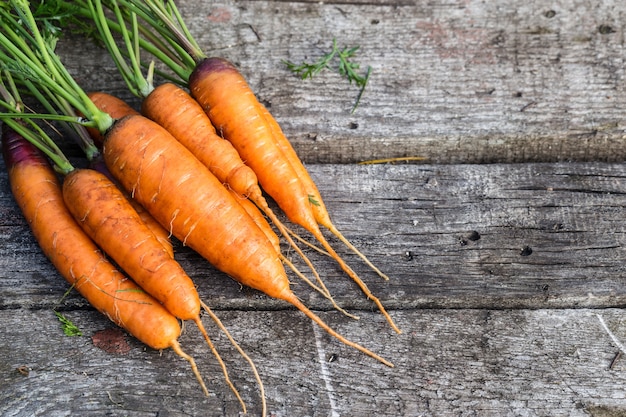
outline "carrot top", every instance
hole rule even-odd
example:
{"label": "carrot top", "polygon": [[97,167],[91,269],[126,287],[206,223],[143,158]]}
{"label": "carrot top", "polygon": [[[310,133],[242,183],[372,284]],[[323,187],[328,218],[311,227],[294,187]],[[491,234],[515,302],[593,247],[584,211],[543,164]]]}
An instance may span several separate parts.
{"label": "carrot top", "polygon": [[[0,21],[2,28],[0,32],[0,58],[7,73],[24,85],[32,92],[37,91],[42,94],[34,94],[46,108],[53,104],[62,109],[74,108],[84,116],[83,118],[61,114],[21,114],[21,118],[34,118],[78,123],[87,126],[95,127],[103,133],[113,125],[113,119],[106,113],[99,110],[69,73],[55,52],[55,48],[60,32],[56,26],[46,17],[36,19],[27,0],[9,0],[0,6]],[[0,113],[2,120],[16,118],[14,112]],[[42,101],[43,96],[47,99]]]}
{"label": "carrot top", "polygon": [[51,159],[56,170],[64,174],[68,173],[74,169],[70,162],[56,144],[41,127],[28,117],[29,114],[25,112],[26,107],[23,103],[21,97],[14,81],[10,74],[5,70],[0,75],[0,106],[7,112],[2,114],[10,117],[3,118],[3,123],[39,149],[47,156]]}

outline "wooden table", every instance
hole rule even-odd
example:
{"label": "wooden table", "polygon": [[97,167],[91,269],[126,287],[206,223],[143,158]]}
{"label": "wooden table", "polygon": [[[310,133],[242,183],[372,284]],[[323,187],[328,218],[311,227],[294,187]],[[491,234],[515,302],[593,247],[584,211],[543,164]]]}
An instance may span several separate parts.
{"label": "wooden table", "polygon": [[[394,1],[179,1],[179,6],[203,49],[236,62],[259,97],[278,119],[317,182],[338,227],[392,278],[385,283],[347,251],[340,251],[386,306],[404,332],[398,336],[333,262],[311,253],[339,304],[361,317],[359,321],[348,319],[294,277],[293,290],[338,331],[396,363],[392,370],[337,342],[288,305],[238,285],[178,243],[176,257],[197,283],[200,293],[255,362],[265,384],[269,416],[614,416],[626,414],[626,361],[619,358],[626,342],[626,175],[624,59],[626,3],[608,0],[599,5],[573,1],[430,2]],[[114,326],[73,291],[63,297],[69,287],[40,252],[10,194],[4,164],[0,166],[0,416],[233,416],[241,411],[216,362],[192,325],[186,326],[180,343],[197,359],[212,395],[204,397],[186,364],[171,351],[155,352],[130,337],[121,337],[130,347],[128,353],[112,353],[95,346],[91,338]],[[340,46],[360,46],[356,60],[374,71],[357,110],[350,112],[359,90],[333,71],[324,71],[311,80],[301,80],[287,70],[282,60],[311,61],[328,51],[334,37]],[[85,89],[106,90],[138,104],[125,89],[107,56],[80,37],[70,37],[59,44],[59,52]],[[248,367],[206,317],[205,321],[252,416],[260,413],[258,390]],[[55,307],[82,329],[83,337],[65,337],[54,314]],[[358,165],[359,160],[421,156],[422,163]]]}

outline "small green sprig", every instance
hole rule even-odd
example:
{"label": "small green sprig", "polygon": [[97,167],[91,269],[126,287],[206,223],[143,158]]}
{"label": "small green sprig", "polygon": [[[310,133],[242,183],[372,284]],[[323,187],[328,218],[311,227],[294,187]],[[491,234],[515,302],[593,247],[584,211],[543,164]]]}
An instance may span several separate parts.
{"label": "small green sprig", "polygon": [[311,78],[320,72],[325,69],[332,69],[331,64],[334,60],[338,60],[337,67],[337,71],[341,76],[346,77],[351,84],[354,82],[360,89],[358,96],[352,110],[354,112],[359,103],[372,71],[372,67],[368,66],[365,74],[363,76],[358,72],[360,68],[360,64],[351,61],[360,47],[358,46],[349,48],[347,47],[340,49],[337,45],[336,39],[334,38],[331,51],[323,55],[316,61],[312,63],[305,62],[298,64],[287,60],[283,61],[289,70],[298,75],[303,79]]}
{"label": "small green sprig", "polygon": [[80,329],[70,320],[61,313],[57,311],[54,311],[55,314],[62,326],[62,329],[65,335],[70,337],[79,336],[83,335]]}

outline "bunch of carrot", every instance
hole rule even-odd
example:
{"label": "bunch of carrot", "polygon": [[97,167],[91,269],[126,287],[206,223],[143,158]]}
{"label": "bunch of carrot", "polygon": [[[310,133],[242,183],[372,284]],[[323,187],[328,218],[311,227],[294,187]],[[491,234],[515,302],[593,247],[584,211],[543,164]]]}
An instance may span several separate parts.
{"label": "bunch of carrot", "polygon": [[[14,1],[15,16],[6,10],[0,10],[3,27],[0,37],[0,54],[13,70],[4,71],[2,79],[3,135],[2,139],[3,153],[13,194],[42,249],[65,279],[96,308],[145,344],[155,349],[171,348],[189,362],[204,392],[208,392],[194,359],[183,351],[178,342],[181,330],[178,320],[191,320],[195,322],[222,367],[227,381],[245,409],[245,404],[229,378],[224,364],[212,343],[200,318],[201,308],[206,310],[252,367],[260,387],[264,410],[265,402],[262,384],[253,363],[234,341],[219,320],[201,300],[192,281],[172,256],[171,247],[163,244],[141,218],[122,191],[105,175],[96,170],[75,168],[43,130],[31,120],[35,117],[75,122],[77,120],[67,102],[82,105],[81,112],[90,114],[91,126],[100,120],[102,133],[112,125],[113,120],[108,114],[99,112],[66,71],[52,51],[49,38],[44,37],[26,3]],[[28,114],[19,98],[20,90],[33,93],[52,114]],[[106,258],[105,253],[133,279],[128,279]],[[24,72],[24,68],[37,75],[37,87]],[[64,176],[62,186],[55,170]],[[42,91],[48,92],[49,96],[42,95]],[[89,113],[91,107],[97,114]]]}
{"label": "bunch of carrot", "polygon": [[[202,308],[207,310],[190,279],[170,253],[167,242],[156,238],[158,228],[151,230],[130,205],[129,200],[138,202],[162,228],[239,282],[290,303],[340,341],[390,366],[394,365],[364,347],[341,336],[301,302],[291,290],[284,263],[301,277],[307,279],[281,252],[279,238],[265,218],[264,214],[310,267],[318,283],[308,282],[332,301],[330,294],[311,262],[294,240],[304,241],[278,219],[269,207],[263,192],[274,198],[289,220],[310,232],[324,249],[376,304],[395,331],[400,332],[380,301],[326,240],[319,226],[327,228],[386,280],[385,276],[333,226],[318,189],[273,117],[257,100],[237,68],[223,59],[206,57],[189,34],[173,2],[129,0],[82,0],[64,4],[93,19],[100,35],[133,93],[143,98],[142,116],[115,98],[101,93],[87,95],[67,72],[54,52],[49,37],[43,37],[26,0],[9,0],[14,12],[1,9],[3,28],[0,34],[0,59],[15,63],[10,73],[51,112],[32,116],[6,101],[5,125],[11,128],[2,139],[9,171],[21,172],[23,166],[44,166],[48,176],[55,176],[41,155],[21,158],[15,149],[31,144],[41,149],[65,177],[62,185],[47,179],[42,181],[53,188],[54,199],[23,185],[28,178],[10,174],[15,196],[42,247],[60,272],[97,308],[144,343],[156,349],[170,347],[190,362],[200,383],[205,386],[192,358],[184,353],[177,342],[180,330],[176,319],[194,321],[219,359],[199,316]],[[106,170],[120,187],[96,170],[74,168],[31,120],[33,116],[71,123],[82,137],[88,127],[100,150],[88,138],[81,141],[89,159],[96,160],[101,154]],[[153,88],[153,66],[144,77],[139,57],[140,47],[164,61],[189,88],[189,92],[169,82]],[[56,212],[62,212],[67,224],[38,224],[37,208],[43,198],[53,201]],[[77,241],[93,254],[93,264],[112,272],[116,280],[81,263],[64,252],[76,250]],[[167,316],[170,332],[153,340],[145,334],[157,317]],[[105,251],[134,281],[129,280],[107,263],[100,250]],[[72,231],[67,238],[67,246],[59,246],[57,225]],[[126,297],[127,285],[142,289],[142,300]],[[132,317],[136,308],[145,309],[146,327]],[[113,38],[112,30],[121,34],[126,50],[122,53]],[[11,146],[13,135],[26,139],[18,146]],[[18,69],[26,67],[36,76],[27,76]],[[118,287],[104,289],[105,282],[116,282]],[[262,385],[259,379],[264,413],[265,405]],[[252,361],[242,352],[259,378]]]}
{"label": "bunch of carrot", "polygon": [[[276,201],[289,220],[309,231],[325,250],[358,285],[368,298],[376,304],[395,331],[401,333],[378,298],[374,296],[361,279],[342,259],[322,234],[320,226],[325,227],[356,253],[375,271],[384,278],[389,279],[345,238],[333,224],[318,189],[276,121],[257,99],[243,77],[232,64],[223,59],[207,57],[192,37],[174,3],[152,0],[82,0],[83,7],[98,27],[102,43],[106,45],[131,91],[143,99],[142,113],[163,126],[198,158],[225,184],[240,196],[253,202],[274,224],[291,245],[303,256],[291,238],[292,232],[282,225],[269,208],[259,186]],[[140,73],[139,51],[133,47],[139,47],[153,55],[171,69],[178,83],[188,86],[190,94],[169,82],[154,88],[150,79],[143,78]],[[113,40],[110,27],[121,33],[128,49],[129,66]],[[111,10],[116,20],[107,19],[103,9],[103,3]],[[164,108],[171,108],[173,102],[177,116],[189,116],[173,118]],[[312,268],[322,288],[330,296],[314,268]],[[228,157],[223,157],[225,150],[229,150]]]}

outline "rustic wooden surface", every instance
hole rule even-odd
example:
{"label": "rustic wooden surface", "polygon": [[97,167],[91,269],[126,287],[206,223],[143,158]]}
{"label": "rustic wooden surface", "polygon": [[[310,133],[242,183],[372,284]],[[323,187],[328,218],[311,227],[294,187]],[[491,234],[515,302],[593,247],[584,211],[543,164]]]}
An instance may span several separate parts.
{"label": "rustic wooden surface", "polygon": [[[607,0],[599,6],[576,1],[478,2],[343,1],[339,2],[246,1],[198,2],[178,2],[204,49],[236,61],[261,99],[277,117],[314,176],[339,228],[393,278],[384,283],[347,252],[341,251],[388,308],[405,333],[397,336],[331,261],[314,256],[339,303],[362,317],[356,322],[332,310],[327,303],[294,279],[294,291],[339,331],[395,362],[391,370],[333,340],[290,307],[238,285],[179,245],[176,256],[198,284],[199,290],[257,365],[265,383],[271,416],[617,416],[626,414],[626,361],[616,356],[626,339],[626,258],[625,247],[626,185],[624,123],[624,3]],[[109,353],[93,345],[92,336],[113,326],[74,292],[63,298],[67,286],[41,254],[10,195],[4,165],[0,166],[0,416],[231,416],[240,411],[216,364],[191,324],[180,341],[198,360],[212,395],[205,399],[185,363],[170,352],[155,352],[127,337],[128,353]],[[346,46],[360,45],[359,61],[375,69],[357,112],[349,113],[358,90],[330,71],[305,82],[289,74],[281,60],[314,59],[329,47],[333,38]],[[106,56],[79,39],[71,38],[59,45],[69,67],[88,89],[104,89],[131,100]],[[211,331],[253,416],[260,414],[258,393],[248,367],[212,326]],[[358,160],[403,156],[426,156],[424,164],[355,165]],[[59,309],[85,333],[82,337],[65,337],[52,309]]]}

